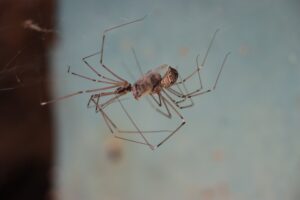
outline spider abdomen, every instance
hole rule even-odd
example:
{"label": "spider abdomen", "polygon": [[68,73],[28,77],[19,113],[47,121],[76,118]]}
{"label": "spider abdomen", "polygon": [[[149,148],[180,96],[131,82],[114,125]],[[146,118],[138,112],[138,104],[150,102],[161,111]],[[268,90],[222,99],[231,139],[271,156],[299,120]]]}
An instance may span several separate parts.
{"label": "spider abdomen", "polygon": [[132,89],[132,93],[135,99],[138,99],[144,95],[151,93],[158,89],[155,89],[160,86],[160,83],[162,79],[160,74],[159,73],[150,71],[144,75],[134,83]]}

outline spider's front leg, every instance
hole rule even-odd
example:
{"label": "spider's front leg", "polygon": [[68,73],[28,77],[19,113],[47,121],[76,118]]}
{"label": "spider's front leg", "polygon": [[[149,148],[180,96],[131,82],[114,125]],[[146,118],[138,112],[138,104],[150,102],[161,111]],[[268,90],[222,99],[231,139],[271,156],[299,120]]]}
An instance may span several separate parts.
{"label": "spider's front leg", "polygon": [[121,77],[114,72],[105,64],[104,63],[104,59],[105,39],[107,34],[111,31],[128,25],[139,22],[144,20],[146,16],[143,17],[132,21],[131,21],[118,25],[111,27],[105,30],[104,31],[102,35],[102,39],[100,55],[100,63],[103,68],[116,78],[121,81],[125,82],[126,80]]}
{"label": "spider's front leg", "polygon": [[203,90],[203,86],[200,74],[200,70],[204,67],[206,61],[210,50],[217,34],[219,30],[218,28],[214,33],[212,38],[210,42],[201,65],[200,66],[198,62],[199,54],[196,58],[196,68],[192,73],[182,80],[173,85],[183,85],[181,86],[185,87],[185,82],[186,82],[192,78],[196,73],[198,76],[199,84],[199,88],[193,91],[187,93],[182,97],[189,98],[207,93],[212,91],[215,90],[216,87],[221,73],[226,61],[228,56],[229,56],[230,52],[226,54],[224,58],[220,69],[218,73],[217,77],[213,86],[211,89],[208,89],[204,91],[201,90]]}

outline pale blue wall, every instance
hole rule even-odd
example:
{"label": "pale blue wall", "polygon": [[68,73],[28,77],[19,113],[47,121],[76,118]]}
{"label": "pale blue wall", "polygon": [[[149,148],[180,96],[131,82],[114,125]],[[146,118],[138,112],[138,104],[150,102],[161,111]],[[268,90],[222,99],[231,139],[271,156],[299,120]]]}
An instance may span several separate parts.
{"label": "pale blue wall", "polygon": [[[130,0],[126,1],[64,0],[59,3],[59,42],[53,54],[54,73],[57,86],[55,90],[57,96],[62,95],[81,89],[98,87],[93,84],[65,74],[67,66],[71,65],[74,71],[91,75],[92,73],[83,67],[81,58],[99,50],[101,33],[106,28],[129,20],[148,15],[144,22],[113,32],[108,38],[106,58],[108,64],[115,66],[117,71],[126,76],[124,66],[129,67],[131,71],[136,71],[129,47],[134,45],[144,69],[149,69],[163,63],[179,66],[179,72],[185,75],[192,71],[196,55],[203,55],[212,34],[217,28],[221,29],[209,56],[203,76],[206,86],[211,84],[226,52],[232,51],[220,80],[220,84],[215,92],[195,99],[197,105],[193,108],[182,112],[188,123],[169,141],[154,153],[142,146],[123,142],[123,158],[119,164],[113,164],[105,158],[105,146],[110,135],[101,117],[85,107],[89,96],[76,97],[56,104],[57,142],[57,182],[58,196],[62,199],[187,199],[224,199],[265,200],[300,199],[299,189],[300,179],[300,63],[299,59],[300,49],[300,2],[295,0],[267,0],[245,1],[238,0],[216,1],[152,1]],[[154,128],[164,125],[159,117],[149,117],[149,111],[134,101],[127,100],[128,108],[136,119],[142,119],[140,126]],[[120,127],[128,128],[128,124],[119,116]],[[180,56],[180,48],[188,48],[187,56]]]}

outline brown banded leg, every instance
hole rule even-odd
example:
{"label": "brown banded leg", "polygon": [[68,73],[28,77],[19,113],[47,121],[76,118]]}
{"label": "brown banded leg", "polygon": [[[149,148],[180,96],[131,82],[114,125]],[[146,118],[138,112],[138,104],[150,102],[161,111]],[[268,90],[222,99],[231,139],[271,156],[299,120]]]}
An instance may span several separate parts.
{"label": "brown banded leg", "polygon": [[101,78],[102,78],[108,81],[115,82],[125,82],[125,80],[124,79],[120,79],[114,75],[116,74],[115,73],[111,73],[111,71],[109,70],[105,70],[112,74],[115,78],[119,79],[120,80],[115,80],[111,78],[109,78],[99,73],[87,60],[89,58],[93,57],[97,55],[101,55],[101,52],[97,52],[95,53],[94,53],[83,58],[82,59],[82,60],[86,67],[87,67],[91,70]]}
{"label": "brown banded leg", "polygon": [[[172,133],[172,131],[170,130],[162,130],[146,131],[142,131],[137,125],[126,109],[122,103],[118,98],[123,95],[116,95],[116,96],[110,99],[102,104],[98,104],[94,99],[91,99],[96,105],[97,106],[99,111],[102,115],[107,125],[113,134],[112,126],[118,133],[137,133],[141,135],[144,141],[140,141],[126,138],[127,137],[114,136],[117,138],[125,140],[136,143],[143,144],[148,146],[153,150],[154,150],[154,146],[150,144],[144,135],[144,134],[149,133]],[[108,115],[106,113],[103,108],[104,106],[110,102],[114,101],[116,98],[119,102],[121,106],[121,107],[133,125],[136,129],[136,131],[131,131],[119,129],[112,121]],[[166,106],[167,106],[165,102],[162,103]],[[171,115],[169,111],[168,111],[170,115]],[[167,110],[169,110],[168,107]]]}
{"label": "brown banded leg", "polygon": [[[95,111],[96,113],[100,111],[97,110],[97,108],[96,104],[99,104],[100,96],[101,98],[100,94],[93,94],[95,95],[91,95],[87,104],[87,108],[95,108]],[[114,100],[108,104],[105,105],[105,107],[103,107],[103,109],[112,104],[118,102],[117,100]],[[129,99],[127,98],[122,98],[124,99],[120,99],[120,101],[124,101]],[[91,105],[91,101],[92,103],[93,101],[94,105]],[[94,103],[95,101],[96,103]]]}
{"label": "brown banded leg", "polygon": [[[86,90],[83,90],[72,93],[62,96],[59,97],[51,100],[49,101],[42,102],[40,103],[42,106],[53,103],[75,96],[87,93],[90,93],[99,91],[103,91],[114,88],[115,87],[114,85],[112,86],[103,87],[99,88]],[[105,96],[110,95],[115,93],[113,92],[108,92],[104,93],[99,93],[103,95],[101,96]]]}
{"label": "brown banded leg", "polygon": [[[96,94],[91,96],[87,105],[87,108],[95,108],[95,112],[98,113],[99,111],[99,109],[97,107],[98,104],[100,108],[101,105],[99,103],[101,95],[100,94]],[[105,104],[104,106],[103,104],[101,108],[104,109],[108,106],[114,103],[118,102],[116,98],[115,98],[110,101],[106,103]],[[122,99],[119,101],[123,101],[127,99]],[[95,105],[91,105],[91,102],[95,103],[93,104]]]}
{"label": "brown banded leg", "polygon": [[[99,82],[108,84],[112,84],[112,86],[109,86],[105,88],[107,89],[112,89],[118,87],[123,83],[119,82],[121,83],[113,82],[103,81],[94,79],[84,75],[80,74],[70,71],[70,67],[69,65],[67,73],[83,79],[94,82]],[[97,98],[99,102],[100,95],[98,94],[93,94],[95,95],[91,95],[89,100],[87,104],[87,108],[91,108],[90,103],[91,105],[91,99],[93,98]],[[94,90],[90,90],[90,92],[95,92],[99,90],[96,89]]]}
{"label": "brown banded leg", "polygon": [[108,79],[110,80],[100,80],[89,77],[85,75],[79,74],[72,71],[71,72],[71,68],[72,67],[68,66],[68,74],[70,74],[77,77],[90,81],[95,82],[107,84],[115,85],[116,87],[121,85],[125,82],[119,82],[112,80]]}

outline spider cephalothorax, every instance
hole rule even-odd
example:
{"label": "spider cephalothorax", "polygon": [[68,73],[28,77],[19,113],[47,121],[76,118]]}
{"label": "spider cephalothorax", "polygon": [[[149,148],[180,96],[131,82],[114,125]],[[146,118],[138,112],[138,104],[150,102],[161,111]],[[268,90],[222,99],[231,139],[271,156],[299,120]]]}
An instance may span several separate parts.
{"label": "spider cephalothorax", "polygon": [[161,81],[161,85],[162,87],[167,88],[171,86],[177,81],[178,77],[178,73],[176,69],[171,67],[172,66],[169,66],[167,71],[163,77]]}
{"label": "spider cephalothorax", "polygon": [[117,88],[114,93],[117,94],[126,94],[126,93],[131,91],[132,89],[132,85],[130,83],[126,82],[123,86]]}

